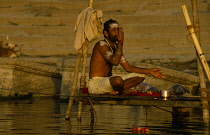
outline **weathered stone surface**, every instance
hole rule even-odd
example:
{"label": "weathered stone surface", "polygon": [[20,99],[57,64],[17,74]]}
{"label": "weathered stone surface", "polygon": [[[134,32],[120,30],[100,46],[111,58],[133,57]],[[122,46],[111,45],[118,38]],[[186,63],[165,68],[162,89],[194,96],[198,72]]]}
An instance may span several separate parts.
{"label": "weathered stone surface", "polygon": [[[126,0],[114,0],[110,1],[98,0],[93,2],[94,9],[103,11],[103,20],[105,21],[110,18],[118,20],[125,30],[125,54],[129,59],[129,61],[136,61],[140,59],[153,59],[157,58],[166,60],[172,58],[176,58],[181,61],[189,61],[196,57],[193,43],[189,40],[190,38],[186,29],[185,21],[182,12],[181,5],[186,4],[191,16],[192,9],[190,0],[169,0],[134,0],[130,1]],[[84,0],[27,0],[29,1],[21,0],[15,2],[12,0],[1,0],[0,11],[0,40],[6,41],[6,37],[8,34],[11,38],[11,42],[18,44],[24,44],[21,53],[22,56],[26,55],[29,56],[66,56],[77,53],[73,47],[74,39],[74,27],[77,17],[81,11],[87,7],[90,1]],[[210,59],[209,52],[209,19],[210,4],[209,0],[198,0],[198,5],[201,33],[200,31],[201,36],[202,48],[208,61]],[[96,41],[89,44],[89,53],[91,53],[92,48]]]}
{"label": "weathered stone surface", "polygon": [[46,65],[33,62],[30,62],[22,60],[17,59],[5,58],[1,58],[0,65],[0,71],[1,77],[0,84],[1,92],[1,96],[14,96],[14,94],[23,95],[30,93],[33,93],[35,97],[36,96],[59,96],[60,92],[61,84],[62,77],[58,68]]}
{"label": "weathered stone surface", "polygon": [[13,95],[14,91],[10,91],[12,88],[13,90],[13,70],[14,66],[12,65],[1,65],[0,68],[0,89],[1,87],[0,91],[0,95],[2,96],[6,96]]}
{"label": "weathered stone surface", "polygon": [[[43,59],[32,62],[26,59],[22,59],[0,58],[0,75],[2,76],[0,80],[1,95],[8,96],[17,93],[20,95],[25,94],[30,92],[34,94],[34,96],[59,96],[63,99],[69,98],[73,84],[74,73],[75,67],[75,61],[72,61],[70,58],[53,60],[48,59],[44,62]],[[150,84],[154,86],[160,90],[165,89],[169,89],[173,85],[177,84],[187,86],[189,87],[191,91],[197,86],[199,82],[199,77],[189,74],[169,69],[154,65],[145,63],[138,63],[138,62],[133,65],[143,68],[153,68],[157,67],[162,69],[167,77],[163,79],[158,79],[148,75],[146,78],[145,82]],[[126,73],[122,67],[118,66],[113,68],[113,75],[122,75]],[[80,81],[81,73],[79,73],[77,84],[78,89],[80,86]],[[86,80],[88,83],[88,74],[89,66],[87,66],[86,72],[86,76],[87,76]],[[49,62],[47,63],[51,62],[51,65],[41,64]]]}
{"label": "weathered stone surface", "polygon": [[73,72],[69,71],[70,70],[65,70],[62,74],[62,82],[60,90],[60,98],[63,99],[67,99],[70,95],[73,82],[73,76],[74,76]]}

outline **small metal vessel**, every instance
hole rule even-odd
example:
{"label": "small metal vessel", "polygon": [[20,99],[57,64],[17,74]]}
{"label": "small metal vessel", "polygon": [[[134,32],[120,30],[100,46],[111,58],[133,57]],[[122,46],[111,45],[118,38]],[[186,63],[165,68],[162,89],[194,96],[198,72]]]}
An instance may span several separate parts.
{"label": "small metal vessel", "polygon": [[164,99],[166,100],[167,99],[171,96],[171,92],[168,90],[161,90],[160,92],[160,96]]}

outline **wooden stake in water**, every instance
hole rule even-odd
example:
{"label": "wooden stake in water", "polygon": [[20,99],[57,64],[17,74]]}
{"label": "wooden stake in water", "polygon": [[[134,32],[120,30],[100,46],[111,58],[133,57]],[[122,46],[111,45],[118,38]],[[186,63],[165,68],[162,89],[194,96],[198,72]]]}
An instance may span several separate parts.
{"label": "wooden stake in water", "polygon": [[[197,4],[197,0],[191,0],[192,5],[193,19],[193,24],[195,31],[196,36],[199,42],[200,42],[199,22],[198,11]],[[201,97],[207,97],[207,93],[201,90],[206,89],[206,83],[204,73],[204,71],[202,67],[202,64],[198,55],[198,53],[196,53],[197,55],[197,62],[199,77],[200,83]],[[205,123],[209,123],[209,109],[204,107],[203,110],[203,118]],[[208,101],[203,101],[203,106],[204,106],[208,105]]]}
{"label": "wooden stake in water", "polygon": [[69,99],[68,106],[66,111],[66,115],[65,119],[69,119],[70,117],[73,104],[74,101],[77,88],[78,76],[81,62],[82,54],[81,52],[78,52],[78,55],[75,65],[74,77],[72,89],[71,93],[71,97]]}

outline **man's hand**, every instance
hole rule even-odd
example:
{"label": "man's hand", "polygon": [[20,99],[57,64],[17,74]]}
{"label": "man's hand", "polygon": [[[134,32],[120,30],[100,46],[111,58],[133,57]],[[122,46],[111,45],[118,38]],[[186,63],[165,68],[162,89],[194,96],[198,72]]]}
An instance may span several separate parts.
{"label": "man's hand", "polygon": [[118,28],[118,33],[117,38],[118,42],[123,44],[124,40],[124,29],[121,27]]}
{"label": "man's hand", "polygon": [[164,74],[161,69],[157,68],[153,68],[152,70],[151,68],[150,74],[157,78],[165,78]]}

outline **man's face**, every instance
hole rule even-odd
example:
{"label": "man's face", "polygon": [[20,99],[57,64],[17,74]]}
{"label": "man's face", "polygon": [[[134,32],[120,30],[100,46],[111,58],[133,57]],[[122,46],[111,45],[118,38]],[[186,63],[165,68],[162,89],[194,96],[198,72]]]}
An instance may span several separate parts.
{"label": "man's face", "polygon": [[110,24],[110,27],[108,33],[108,39],[113,42],[116,42],[117,40],[118,33],[118,29],[119,25],[117,23],[114,23]]}

